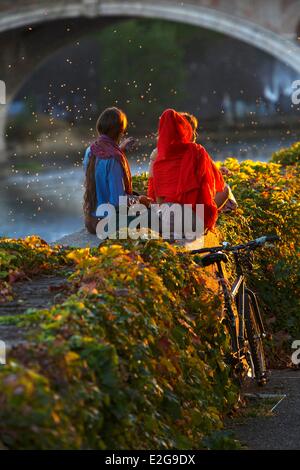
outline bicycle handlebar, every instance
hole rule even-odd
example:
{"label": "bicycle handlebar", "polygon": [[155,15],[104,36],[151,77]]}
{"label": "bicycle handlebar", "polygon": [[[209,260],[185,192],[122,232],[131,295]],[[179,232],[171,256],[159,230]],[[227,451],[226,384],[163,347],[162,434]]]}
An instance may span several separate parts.
{"label": "bicycle handlebar", "polygon": [[276,235],[267,235],[258,238],[247,243],[234,246],[232,246],[225,242],[223,245],[216,247],[206,248],[195,250],[193,250],[189,253],[193,254],[210,253],[215,253],[221,251],[233,252],[249,248],[255,249],[264,245],[265,243],[270,242],[280,241],[280,237]]}
{"label": "bicycle handlebar", "polygon": [[268,236],[263,236],[253,241],[255,241],[257,245],[262,245],[266,243],[267,242],[280,241],[280,238],[276,235],[266,235]]}

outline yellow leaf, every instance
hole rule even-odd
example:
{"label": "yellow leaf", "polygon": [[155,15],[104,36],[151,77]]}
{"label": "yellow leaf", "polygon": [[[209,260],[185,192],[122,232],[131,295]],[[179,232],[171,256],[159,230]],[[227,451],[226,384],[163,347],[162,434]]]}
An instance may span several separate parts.
{"label": "yellow leaf", "polygon": [[65,355],[65,359],[68,364],[72,364],[70,363],[77,361],[80,357],[77,353],[70,351]]}

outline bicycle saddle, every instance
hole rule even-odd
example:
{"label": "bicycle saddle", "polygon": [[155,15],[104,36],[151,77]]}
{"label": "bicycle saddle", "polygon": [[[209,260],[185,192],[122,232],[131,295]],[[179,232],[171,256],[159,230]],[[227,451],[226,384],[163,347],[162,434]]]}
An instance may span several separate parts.
{"label": "bicycle saddle", "polygon": [[201,264],[203,267],[207,267],[213,264],[218,262],[222,262],[226,263],[228,260],[227,254],[220,252],[218,253],[209,254],[201,258]]}

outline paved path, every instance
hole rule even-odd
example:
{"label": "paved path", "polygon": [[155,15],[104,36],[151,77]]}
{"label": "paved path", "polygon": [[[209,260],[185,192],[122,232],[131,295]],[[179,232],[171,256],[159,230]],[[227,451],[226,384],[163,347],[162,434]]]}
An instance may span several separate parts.
{"label": "paved path", "polygon": [[271,416],[260,416],[249,418],[240,425],[231,422],[229,427],[242,444],[246,445],[248,449],[257,450],[300,450],[300,370],[288,370],[278,370],[272,371],[271,379],[269,383],[266,387],[260,388],[254,387],[248,390],[250,393],[271,394],[285,394],[286,398],[278,405]]}
{"label": "paved path", "polygon": [[[61,276],[53,275],[38,275],[40,276],[29,281],[15,283],[13,287],[14,297],[13,301],[5,303],[0,303],[0,317],[25,314],[27,309],[33,308],[38,309],[43,309],[48,308],[52,305],[59,302],[59,297],[61,297],[60,288],[66,282]],[[12,346],[24,341],[24,332],[19,328],[12,325],[4,326],[0,325],[0,340],[5,341],[8,346]]]}

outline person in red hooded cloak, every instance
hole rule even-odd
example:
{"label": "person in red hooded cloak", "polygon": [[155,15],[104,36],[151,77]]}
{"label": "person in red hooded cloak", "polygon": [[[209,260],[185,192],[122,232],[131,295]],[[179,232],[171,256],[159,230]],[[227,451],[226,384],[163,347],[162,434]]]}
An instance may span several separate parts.
{"label": "person in red hooded cloak", "polygon": [[153,177],[151,191],[158,203],[167,203],[190,204],[196,213],[197,205],[204,205],[204,224],[205,230],[213,230],[218,217],[218,209],[224,205],[228,198],[228,188],[221,173],[203,146],[194,142],[194,131],[190,123],[183,115],[172,109],[167,109],[160,118],[157,151],[157,156],[153,164]]}

